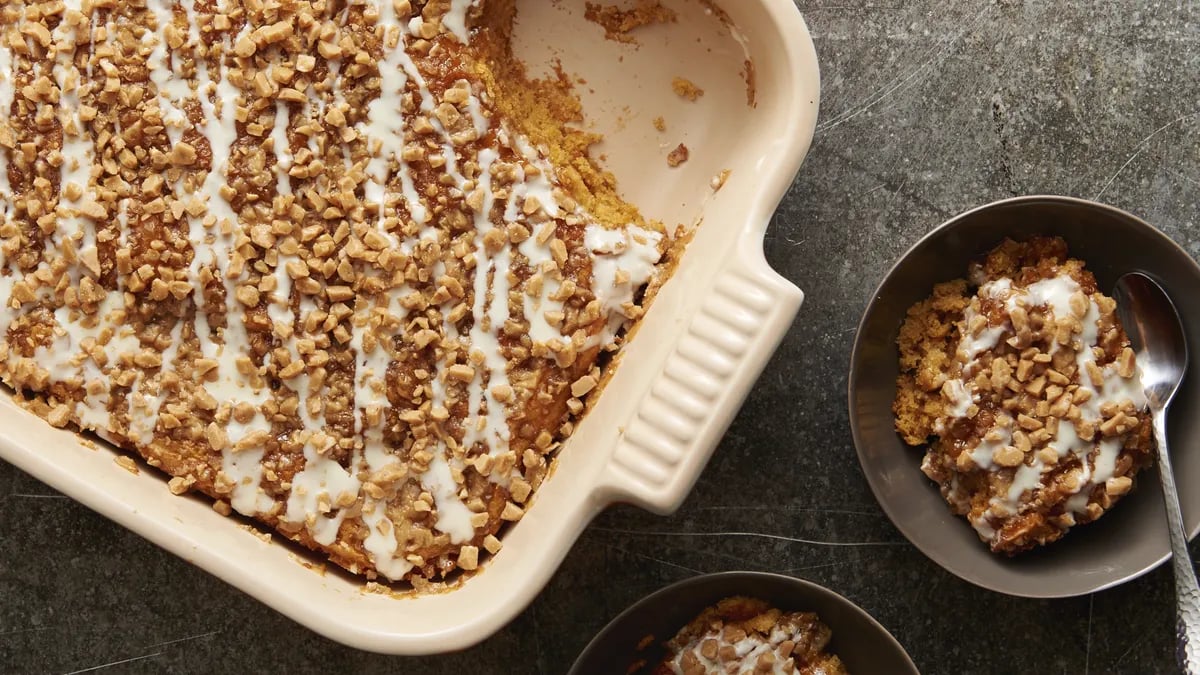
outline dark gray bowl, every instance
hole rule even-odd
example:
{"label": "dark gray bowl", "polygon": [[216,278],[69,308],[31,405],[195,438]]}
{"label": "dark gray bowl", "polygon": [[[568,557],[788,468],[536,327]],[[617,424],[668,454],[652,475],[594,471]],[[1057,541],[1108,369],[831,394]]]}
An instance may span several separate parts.
{"label": "dark gray bowl", "polygon": [[[860,324],[852,354],[849,378],[849,415],[861,466],[880,505],[899,530],[928,557],[962,579],[992,590],[1018,596],[1045,598],[1076,596],[1111,587],[1151,571],[1170,556],[1161,490],[1155,468],[1140,473],[1134,491],[1096,522],[1073,529],[1063,539],[1044,548],[1011,558],[991,554],[964,518],[953,515],[934,484],[918,469],[924,449],[906,446],[893,429],[892,404],[898,372],[897,334],[908,307],[929,295],[936,283],[964,277],[968,262],[1008,237],[1019,239],[1040,235],[1064,237],[1072,256],[1083,260],[1095,275],[1102,291],[1110,294],[1118,277],[1133,270],[1148,273],[1166,288],[1181,311],[1191,355],[1200,354],[1200,268],[1184,250],[1150,224],[1118,209],[1074,198],[1051,196],[1031,196],[996,202],[958,216],[928,234],[900,259],[878,288]],[[1184,384],[1170,409],[1168,429],[1186,529],[1193,538],[1200,526],[1200,359],[1193,358]]]}
{"label": "dark gray bowl", "polygon": [[[782,575],[754,572],[725,572],[694,577],[671,585],[644,598],[620,614],[591,641],[569,671],[569,675],[625,675],[632,664],[643,659],[651,662],[663,656],[660,644],[670,639],[702,611],[722,599],[733,596],[756,597],[786,611],[814,611],[834,632],[829,650],[840,657],[854,675],[918,675],[918,671],[902,647],[887,630],[856,605],[834,592],[810,582]],[[652,644],[639,651],[639,646],[647,636],[653,636]]]}

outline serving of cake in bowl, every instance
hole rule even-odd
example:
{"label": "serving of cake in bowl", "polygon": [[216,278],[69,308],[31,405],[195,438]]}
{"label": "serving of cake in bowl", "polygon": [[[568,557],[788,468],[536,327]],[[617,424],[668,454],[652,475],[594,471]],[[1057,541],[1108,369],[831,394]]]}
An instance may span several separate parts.
{"label": "serving of cake in bowl", "polygon": [[1073,526],[1095,520],[1130,490],[1136,473],[1151,461],[1154,449],[1134,352],[1114,312],[1115,302],[1098,291],[1094,277],[1079,260],[1070,258],[1061,238],[1035,238],[1025,242],[1005,241],[971,266],[969,278],[938,284],[930,298],[911,307],[899,335],[901,370],[894,407],[897,429],[909,445],[928,445],[921,470],[938,484],[954,512],[964,516],[993,551],[1012,554],[1059,539]]}
{"label": "serving of cake in bowl", "polygon": [[735,571],[693,576],[660,589],[635,603],[616,616],[583,650],[568,673],[572,675],[590,675],[594,673],[624,673],[628,675],[694,675],[704,673],[747,675],[764,672],[791,675],[842,675],[849,673],[915,674],[919,672],[899,642],[862,608],[831,590],[802,579],[763,572]]}
{"label": "serving of cake in bowl", "polygon": [[[867,306],[851,354],[848,391],[851,430],[864,475],[886,515],[919,550],[948,571],[978,586],[1012,595],[1041,598],[1078,596],[1117,585],[1150,571],[1169,557],[1170,549],[1150,425],[1140,378],[1144,363],[1119,320],[1113,291],[1120,276],[1137,270],[1170,289],[1200,285],[1200,268],[1187,252],[1151,224],[1111,206],[1065,196],[1028,196],[997,201],[957,215],[922,237],[887,271]],[[1171,416],[1171,441],[1177,448],[1196,433],[1194,407],[1200,399],[1200,369],[1193,360]],[[1200,479],[1200,459],[1193,453],[1175,452],[1175,479],[1185,486]],[[1200,350],[1200,316],[1185,304],[1181,309],[1190,353]],[[1189,534],[1200,530],[1196,509],[1200,491],[1180,489]]]}
{"label": "serving of cake in bowl", "polygon": [[665,659],[649,671],[652,675],[701,675],[720,672],[737,674],[776,673],[783,675],[849,675],[839,656],[826,652],[833,633],[814,612],[784,612],[757,598],[735,596],[723,599],[703,611],[667,642]]}

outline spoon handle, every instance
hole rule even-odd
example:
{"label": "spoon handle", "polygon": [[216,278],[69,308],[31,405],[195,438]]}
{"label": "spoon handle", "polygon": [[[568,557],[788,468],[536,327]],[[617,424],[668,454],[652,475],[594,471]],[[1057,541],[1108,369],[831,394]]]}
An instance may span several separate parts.
{"label": "spoon handle", "polygon": [[1158,451],[1159,471],[1167,513],[1177,598],[1177,659],[1182,672],[1188,675],[1200,675],[1200,589],[1188,549],[1188,540],[1184,527],[1181,509],[1170,460],[1165,431],[1165,409],[1155,410],[1153,426]]}

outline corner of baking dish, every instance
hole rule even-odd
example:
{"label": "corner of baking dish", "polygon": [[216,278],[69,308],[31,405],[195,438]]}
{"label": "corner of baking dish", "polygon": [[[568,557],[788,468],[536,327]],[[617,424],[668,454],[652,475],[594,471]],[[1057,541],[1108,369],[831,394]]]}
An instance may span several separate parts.
{"label": "corner of baking dish", "polygon": [[591,518],[612,501],[630,500],[660,514],[678,508],[798,311],[804,294],[768,267],[761,247],[766,225],[802,162],[815,128],[819,82],[815,53],[805,24],[791,0],[745,0],[723,4],[755,60],[760,91],[754,131],[731,162],[728,183],[697,210],[701,223],[671,280],[664,285],[627,348],[614,377],[560,455],[557,466],[525,516],[504,538],[504,548],[476,575],[451,592],[406,598],[363,592],[361,583],[335,573],[319,575],[297,563],[291,547],[264,541],[234,526],[200,500],[174,497],[158,482],[117,468],[110,449],[88,450],[75,436],[42,424],[27,424],[30,415],[10,402],[0,403],[0,456],[78,501],[231,584],[321,635],[357,648],[391,654],[425,654],[463,649],[483,640],[517,615],[540,592]]}

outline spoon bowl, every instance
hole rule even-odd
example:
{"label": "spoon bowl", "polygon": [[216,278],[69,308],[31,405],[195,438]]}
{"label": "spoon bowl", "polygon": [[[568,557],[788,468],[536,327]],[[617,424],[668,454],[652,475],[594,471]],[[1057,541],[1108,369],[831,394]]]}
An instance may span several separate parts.
{"label": "spoon bowl", "polygon": [[1115,287],[1114,295],[1117,305],[1116,312],[1130,339],[1136,353],[1143,387],[1151,406],[1166,407],[1174,397],[1187,370],[1189,357],[1186,339],[1176,306],[1160,285],[1144,273],[1134,272],[1121,276]]}

